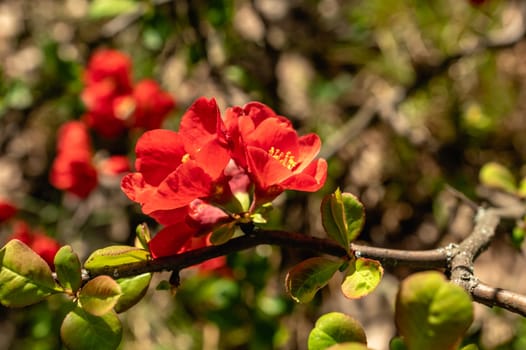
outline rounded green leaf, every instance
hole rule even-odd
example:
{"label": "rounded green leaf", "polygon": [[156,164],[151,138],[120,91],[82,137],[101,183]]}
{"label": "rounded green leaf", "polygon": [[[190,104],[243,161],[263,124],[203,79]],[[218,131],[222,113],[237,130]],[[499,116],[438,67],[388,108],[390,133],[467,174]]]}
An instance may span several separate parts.
{"label": "rounded green leaf", "polygon": [[349,251],[349,243],[356,239],[363,227],[365,220],[365,214],[363,206],[355,196],[349,193],[342,193],[338,188],[334,193],[327,196],[323,199],[321,205],[322,223],[328,235],[348,251]]}
{"label": "rounded green leaf", "polygon": [[341,260],[334,260],[322,257],[314,257],[304,261],[292,268],[288,273],[285,280],[286,289],[290,296],[297,302],[306,303],[312,300],[318,290],[325,286],[339,268],[345,262]]}
{"label": "rounded green leaf", "polygon": [[[116,245],[97,250],[90,255],[84,264],[84,268],[90,272],[96,274],[103,274],[112,273],[111,268],[121,265],[142,262],[150,259],[150,255],[148,251],[140,248],[122,245]],[[119,276],[113,276],[117,278]]]}
{"label": "rounded green leaf", "polygon": [[364,258],[359,258],[355,260],[354,266],[350,267],[346,276],[345,277],[341,287],[343,293],[347,298],[354,299],[360,298],[369,294],[377,287],[381,280],[383,275],[383,268],[378,261]]}
{"label": "rounded green leaf", "polygon": [[148,289],[151,280],[152,274],[148,273],[128,278],[124,278],[116,280],[119,285],[121,289],[122,294],[119,298],[117,303],[114,308],[117,313],[123,312],[127,310],[141,300],[146,293]]}
{"label": "rounded green leaf", "polygon": [[514,193],[517,189],[516,182],[515,178],[508,168],[498,163],[494,162],[489,162],[484,165],[480,170],[479,175],[479,179],[482,184],[490,187],[494,187],[502,190]]}
{"label": "rounded green leaf", "polygon": [[57,275],[57,279],[64,289],[69,290],[76,292],[80,288],[82,280],[81,271],[81,264],[79,259],[76,253],[72,250],[71,246],[68,245],[61,247],[54,257],[54,261],[55,269]]}
{"label": "rounded green leaf", "polygon": [[353,241],[357,238],[361,231],[365,222],[365,211],[362,203],[353,194],[344,192],[342,194],[342,198],[345,217],[346,222],[347,234],[349,242]]}
{"label": "rounded green leaf", "polygon": [[98,276],[86,283],[80,291],[79,296],[79,301],[82,308],[93,315],[97,316],[101,316],[107,313],[113,309],[122,293],[120,285],[109,276]]}
{"label": "rounded green leaf", "polygon": [[350,342],[366,344],[367,342],[365,333],[360,323],[350,316],[339,312],[332,312],[321,316],[316,322],[315,326],[308,336],[308,350],[321,350],[326,349],[336,344]]}
{"label": "rounded green leaf", "polygon": [[117,349],[121,341],[122,335],[122,326],[118,317],[114,312],[109,312],[102,316],[95,316],[87,312],[80,307],[76,307],[75,309],[67,314],[61,326],[61,337],[64,344],[69,350],[112,350]]}
{"label": "rounded green leaf", "polygon": [[20,241],[15,239],[8,242],[0,251],[0,301],[4,306],[19,307],[30,305],[38,302],[50,295],[59,292],[60,288],[54,281],[51,270],[46,262],[37,254],[26,245]]}
{"label": "rounded green leaf", "polygon": [[395,319],[400,334],[404,337],[404,341],[409,350],[427,349],[432,350],[456,350],[463,336],[473,320],[473,309],[471,299],[464,289],[456,285],[449,283],[441,273],[434,271],[427,271],[414,274],[405,279],[401,284],[396,303]]}

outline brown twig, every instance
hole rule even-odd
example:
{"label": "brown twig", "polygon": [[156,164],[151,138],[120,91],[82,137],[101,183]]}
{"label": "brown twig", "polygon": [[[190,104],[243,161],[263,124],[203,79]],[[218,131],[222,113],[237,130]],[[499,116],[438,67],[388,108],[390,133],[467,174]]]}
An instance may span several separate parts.
{"label": "brown twig", "polygon": [[[351,243],[351,249],[356,257],[368,258],[380,261],[385,266],[409,266],[416,269],[432,269],[441,268],[449,272],[451,281],[467,290],[475,301],[490,306],[498,306],[513,312],[526,316],[526,296],[486,285],[476,278],[473,265],[477,257],[488,247],[495,235],[496,229],[502,218],[519,217],[525,214],[525,209],[521,207],[508,209],[494,208],[487,209],[479,208],[475,221],[475,225],[470,235],[458,245],[452,244],[445,247],[431,250],[413,251],[381,248]],[[298,233],[293,233],[275,230],[254,230],[242,236],[232,239],[221,245],[205,247],[179,254],[151,260],[98,269],[88,271],[87,279],[100,275],[109,275],[115,278],[129,277],[141,274],[165,271],[172,271],[177,272],[183,269],[206,261],[213,258],[240,251],[266,244],[283,247],[310,250],[319,254],[324,254],[336,257],[347,257],[347,251],[333,240],[313,237]]]}

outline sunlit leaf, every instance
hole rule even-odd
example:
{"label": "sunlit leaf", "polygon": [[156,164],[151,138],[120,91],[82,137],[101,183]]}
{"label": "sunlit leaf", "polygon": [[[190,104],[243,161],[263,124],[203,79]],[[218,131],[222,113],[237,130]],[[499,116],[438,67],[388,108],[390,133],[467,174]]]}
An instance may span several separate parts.
{"label": "sunlit leaf", "polygon": [[119,298],[114,308],[117,313],[120,313],[125,311],[140,301],[147,291],[151,280],[152,275],[149,273],[139,275],[128,278],[117,279],[116,281],[120,286],[122,294]]}
{"label": "sunlit leaf", "polygon": [[398,329],[404,340],[409,350],[418,350],[422,349],[435,350],[456,350],[473,319],[473,309],[471,299],[464,289],[456,285],[449,283],[441,273],[434,271],[427,271],[414,274],[405,279],[401,284],[396,303],[395,319]]}
{"label": "sunlit leaf", "polygon": [[335,240],[349,252],[349,243],[356,239],[363,227],[365,219],[364,209],[363,206],[355,196],[349,193],[341,193],[338,188],[334,193],[326,196],[322,201],[321,207],[322,223],[328,235]]}
{"label": "sunlit leaf", "polygon": [[343,293],[347,298],[354,299],[360,298],[369,294],[377,287],[381,280],[383,275],[383,268],[379,262],[374,260],[363,258],[357,258],[354,265],[350,267],[341,287]]}
{"label": "sunlit leaf", "polygon": [[366,344],[367,342],[365,333],[359,322],[350,316],[339,312],[332,312],[321,316],[316,322],[314,327],[310,333],[308,339],[308,350],[319,350],[326,349],[336,344],[351,342]]}
{"label": "sunlit leaf", "polygon": [[111,268],[121,265],[126,264],[142,262],[150,259],[150,255],[148,251],[136,247],[120,245],[115,245],[97,250],[90,255],[84,264],[84,268],[93,273],[106,273],[111,272]]}
{"label": "sunlit leaf", "polygon": [[122,326],[118,317],[114,312],[109,312],[101,316],[95,316],[87,312],[80,307],[76,307],[75,309],[67,314],[61,326],[61,337],[64,344],[69,350],[112,350],[117,349],[121,341],[122,335]]}
{"label": "sunlit leaf", "polygon": [[50,295],[59,292],[60,288],[55,282],[52,276],[52,272],[47,263],[37,254],[26,245],[20,241],[15,239],[8,242],[0,251],[0,302],[7,306],[16,307],[20,307],[33,304],[38,302]]}
{"label": "sunlit leaf", "polygon": [[122,293],[120,285],[109,276],[97,276],[85,284],[80,291],[79,296],[79,301],[82,308],[94,316],[101,316],[107,313],[113,309]]}
{"label": "sunlit leaf", "polygon": [[66,289],[76,292],[80,288],[82,280],[81,273],[81,264],[79,259],[76,253],[72,250],[71,246],[68,245],[61,247],[54,257],[54,261],[55,269],[59,283]]}
{"label": "sunlit leaf", "polygon": [[334,260],[322,257],[315,257],[306,260],[295,266],[288,272],[285,282],[287,291],[292,298],[297,302],[306,303],[313,299],[317,291],[326,285],[335,273],[344,262],[341,260]]}
{"label": "sunlit leaf", "polygon": [[516,182],[515,178],[508,168],[498,163],[494,162],[489,162],[484,165],[480,170],[479,175],[479,179],[482,184],[491,187],[497,188],[506,191],[514,193],[517,189]]}

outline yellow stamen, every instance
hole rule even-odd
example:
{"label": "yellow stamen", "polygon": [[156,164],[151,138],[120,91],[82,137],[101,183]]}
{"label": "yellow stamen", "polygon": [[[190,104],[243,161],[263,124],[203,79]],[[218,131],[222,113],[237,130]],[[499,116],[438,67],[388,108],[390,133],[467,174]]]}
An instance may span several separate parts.
{"label": "yellow stamen", "polygon": [[268,152],[273,158],[277,160],[284,166],[290,170],[292,170],[297,164],[297,163],[294,159],[294,155],[292,155],[290,151],[284,152],[279,149],[272,146],[269,150]]}
{"label": "yellow stamen", "polygon": [[181,163],[185,163],[186,162],[190,159],[190,155],[187,153],[184,155],[183,156],[181,160]]}

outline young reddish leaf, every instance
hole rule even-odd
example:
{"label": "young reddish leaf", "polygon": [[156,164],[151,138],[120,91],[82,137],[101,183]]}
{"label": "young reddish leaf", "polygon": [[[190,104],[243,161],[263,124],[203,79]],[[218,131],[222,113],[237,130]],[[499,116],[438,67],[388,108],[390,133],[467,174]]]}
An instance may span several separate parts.
{"label": "young reddish leaf", "polygon": [[87,312],[79,307],[77,307],[67,314],[62,324],[60,332],[63,343],[68,349],[83,350],[90,350],[94,349],[101,350],[113,350],[117,349],[121,341],[122,335],[122,326],[118,317],[114,312],[109,312],[102,316],[95,316]]}
{"label": "young reddish leaf", "polygon": [[114,308],[117,313],[123,312],[127,310],[141,300],[146,293],[148,289],[151,280],[152,274],[148,273],[128,278],[124,278],[116,280],[119,285],[121,289],[122,294],[118,300]]}
{"label": "young reddish leaf", "polygon": [[480,170],[479,175],[479,179],[482,184],[491,187],[497,188],[508,192],[515,193],[517,189],[516,182],[515,178],[508,168],[498,163],[494,162],[489,162],[484,165]]}
{"label": "young reddish leaf", "polygon": [[71,246],[67,245],[60,248],[56,254],[54,258],[55,271],[56,271],[58,280],[64,289],[70,290],[73,292],[75,292],[80,288],[82,280],[81,271],[81,264],[77,255],[72,249]]}
{"label": "young reddish leaf", "polygon": [[285,280],[286,289],[290,296],[297,302],[306,303],[313,299],[317,291],[326,285],[335,273],[344,262],[341,260],[334,260],[322,257],[314,257],[304,261],[292,268],[288,273]]}
{"label": "young reddish leaf", "polygon": [[52,276],[52,272],[48,264],[37,254],[21,241],[15,239],[8,242],[0,251],[0,302],[4,305],[14,307],[20,307],[34,304],[42,300],[49,295],[60,292],[60,288],[55,282]]}
{"label": "young reddish leaf", "polygon": [[150,253],[146,250],[130,246],[116,245],[97,250],[90,255],[84,264],[84,268],[90,271],[91,273],[106,272],[113,267],[125,264],[141,262],[142,261],[146,261],[150,259]]}
{"label": "young reddish leaf", "polygon": [[343,294],[348,298],[353,299],[357,299],[367,295],[373,291],[381,281],[383,274],[383,268],[378,261],[364,258],[358,258],[348,271],[348,272],[341,286]]}
{"label": "young reddish leaf", "polygon": [[317,350],[326,349],[336,344],[351,342],[366,344],[367,342],[365,333],[359,322],[350,316],[339,312],[332,312],[321,316],[316,322],[314,327],[310,333],[308,339],[308,350]]}
{"label": "young reddish leaf", "polygon": [[365,219],[364,210],[363,206],[355,196],[349,193],[341,193],[338,188],[334,193],[329,195],[324,198],[321,205],[322,223],[328,235],[335,240],[349,252],[349,243],[356,239],[362,229]]}
{"label": "young reddish leaf", "polygon": [[82,308],[94,316],[101,316],[107,313],[113,309],[122,293],[120,285],[109,276],[98,276],[86,283],[80,291],[79,296],[79,301]]}
{"label": "young reddish leaf", "polygon": [[473,319],[473,308],[470,297],[464,289],[459,286],[449,283],[441,273],[434,271],[429,271],[412,274],[401,283],[396,302],[395,319],[397,327],[409,350],[418,350],[422,349],[433,350],[453,350],[457,348]]}

